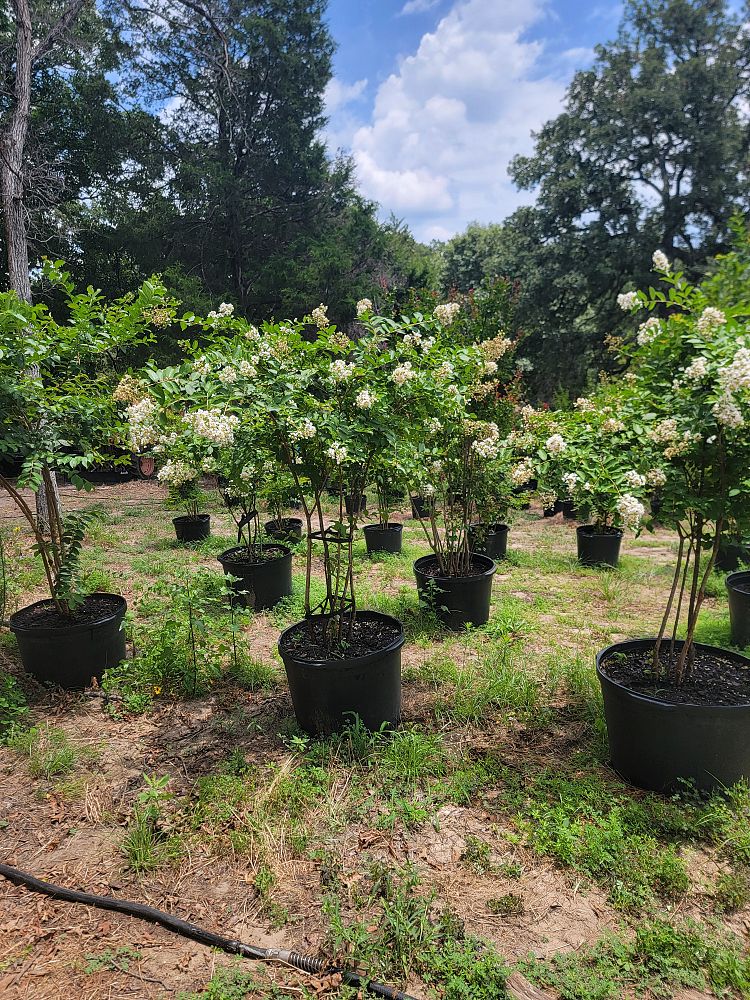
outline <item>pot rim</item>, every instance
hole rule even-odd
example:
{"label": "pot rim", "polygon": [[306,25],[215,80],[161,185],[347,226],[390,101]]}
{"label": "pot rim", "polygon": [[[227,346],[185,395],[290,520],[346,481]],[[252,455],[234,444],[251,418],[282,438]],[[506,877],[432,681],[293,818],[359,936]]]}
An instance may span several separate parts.
{"label": "pot rim", "polygon": [[303,525],[303,519],[298,517],[287,517],[280,520],[272,519],[264,523],[264,527],[284,525],[287,524],[296,524]]}
{"label": "pot rim", "polygon": [[224,566],[225,563],[251,567],[263,566],[286,558],[292,554],[291,548],[279,542],[274,541],[271,547],[284,549],[282,555],[270,559],[257,562],[248,562],[235,558],[227,557],[227,553],[243,548],[242,546],[235,546],[217,555],[216,559]]}
{"label": "pot rim", "polygon": [[728,590],[733,589],[735,584],[742,582],[746,582],[750,585],[750,569],[746,570],[741,570],[732,572],[725,578],[725,584]]}
{"label": "pot rim", "polygon": [[482,560],[486,563],[490,564],[483,572],[469,576],[435,576],[424,572],[419,564],[427,560],[436,560],[434,552],[416,559],[413,565],[414,571],[420,573],[424,576],[436,581],[448,581],[452,582],[461,581],[474,581],[485,577],[494,575],[497,569],[497,565],[491,557],[478,553],[472,553],[472,558]]}
{"label": "pot rim", "polygon": [[[686,710],[692,714],[699,714],[707,711],[725,713],[750,710],[750,701],[737,705],[722,705],[700,704],[691,702],[675,703],[662,700],[656,697],[640,693],[606,675],[601,668],[601,663],[608,654],[619,651],[624,651],[623,647],[654,646],[657,638],[644,638],[626,640],[612,644],[596,653],[596,672],[602,685],[606,684],[627,694],[629,698],[661,707],[665,710]],[[750,659],[735,651],[708,644],[695,643],[695,650],[718,652],[731,658],[743,661],[750,666]],[[675,646],[682,647],[684,640],[677,640]]]}
{"label": "pot rim", "polygon": [[173,524],[189,522],[192,523],[210,521],[210,513],[200,513],[196,516],[186,515],[180,515],[172,519]]}
{"label": "pot rim", "polygon": [[104,597],[118,601],[118,607],[113,612],[93,621],[83,623],[79,622],[68,625],[25,625],[13,621],[22,612],[43,604],[47,605],[52,603],[52,598],[45,598],[19,609],[11,615],[8,621],[10,630],[15,633],[20,632],[34,634],[45,634],[50,636],[74,634],[78,632],[86,632],[104,625],[108,624],[127,612],[127,600],[121,595],[105,592],[95,592],[86,596],[85,601],[93,597]]}
{"label": "pot rim", "polygon": [[507,532],[510,530],[510,526],[504,522],[472,522],[469,527],[472,529],[487,527],[489,530],[488,534],[502,534]]}
{"label": "pot rim", "polygon": [[588,537],[601,538],[608,538],[617,537],[622,538],[624,535],[624,529],[620,528],[614,528],[610,531],[606,532],[599,532],[589,531],[586,529],[594,528],[595,526],[591,524],[586,524],[580,525],[576,528],[577,533],[584,534]]}
{"label": "pot rim", "polygon": [[379,524],[372,524],[364,525],[362,530],[365,532],[378,530],[381,531],[402,531],[404,526],[401,522],[389,522],[386,526]]}
{"label": "pot rim", "polygon": [[[282,647],[283,639],[294,629],[306,623],[307,619],[300,620],[287,627],[281,634],[277,642],[277,649],[284,663],[290,662],[302,667],[309,667],[315,669],[331,666],[343,669],[355,669],[381,658],[386,655],[402,648],[405,642],[405,636],[402,622],[393,616],[380,612],[368,610],[355,611],[357,618],[365,618],[381,620],[397,624],[399,631],[399,635],[385,647],[360,656],[344,658],[330,658],[319,660],[302,659],[290,652],[285,652]],[[311,619],[331,619],[331,614],[311,615]]]}

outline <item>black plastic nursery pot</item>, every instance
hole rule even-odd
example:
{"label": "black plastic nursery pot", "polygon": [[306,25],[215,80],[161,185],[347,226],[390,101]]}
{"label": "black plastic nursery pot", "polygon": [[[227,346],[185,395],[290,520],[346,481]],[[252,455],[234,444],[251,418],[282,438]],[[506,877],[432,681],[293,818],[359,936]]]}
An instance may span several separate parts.
{"label": "black plastic nursery pot", "polygon": [[413,519],[424,519],[429,518],[431,513],[434,508],[434,501],[421,495],[410,496]]}
{"label": "black plastic nursery pot", "polygon": [[95,678],[100,682],[103,672],[126,658],[125,635],[121,625],[128,606],[123,596],[105,593],[95,593],[87,597],[68,625],[57,612],[51,599],[39,601],[16,612],[10,617],[9,626],[17,641],[24,670],[42,682],[53,683],[67,689],[83,689]]}
{"label": "black plastic nursery pot", "polygon": [[402,541],[403,525],[395,522],[390,522],[385,526],[379,524],[365,525],[363,529],[368,553],[378,552],[397,553],[402,552]]}
{"label": "black plastic nursery pot", "polygon": [[367,498],[366,494],[360,494],[358,495],[347,495],[344,497],[346,513],[351,517],[366,510],[367,506]]}
{"label": "black plastic nursery pot", "polygon": [[477,522],[469,527],[468,537],[470,546],[473,552],[485,555],[494,560],[506,557],[509,526],[502,523],[492,523],[488,524]]}
{"label": "black plastic nursery pot", "polygon": [[545,518],[550,518],[558,514],[563,512],[563,502],[557,499],[552,507],[544,508],[543,514]]}
{"label": "black plastic nursery pot", "polygon": [[190,542],[202,540],[210,536],[210,514],[200,514],[195,517],[185,515],[174,518],[173,523],[178,541],[183,542]]}
{"label": "black plastic nursery pot", "polygon": [[595,525],[582,525],[577,528],[577,538],[578,560],[583,566],[595,566],[604,565],[614,567],[618,565],[623,532],[621,529],[611,529],[603,532],[597,531]]}
{"label": "black plastic nursery pot", "polygon": [[247,549],[241,546],[227,550],[217,557],[226,575],[239,578],[232,583],[232,588],[235,594],[234,602],[238,605],[258,611],[273,608],[282,598],[292,595],[292,552],[287,546],[274,542],[272,548],[276,556],[261,562],[247,562]]}
{"label": "black plastic nursery pot", "polygon": [[301,540],[303,536],[303,522],[301,518],[290,517],[281,519],[280,521],[275,519],[265,523],[264,528],[267,536],[281,541],[290,540],[293,542]]}
{"label": "black plastic nursery pot", "polygon": [[726,579],[731,626],[732,643],[743,648],[750,645],[750,571],[742,571],[730,574]]}
{"label": "black plastic nursery pot", "polygon": [[[357,613],[356,620],[366,626],[384,629],[391,634],[386,644],[365,654],[344,658],[309,658],[300,652],[298,642],[308,628],[308,622],[299,622],[284,631],[280,637],[278,647],[286,672],[296,718],[301,728],[311,735],[327,735],[333,732],[339,732],[357,716],[368,730],[379,731],[383,725],[394,726],[399,722],[401,711],[401,650],[404,643],[403,627],[397,619],[379,612],[363,611]],[[331,618],[327,616],[315,616],[310,620],[314,625]],[[291,640],[297,637],[297,652]]]}
{"label": "black plastic nursery pot", "polygon": [[[629,783],[644,789],[667,793],[677,789],[682,781],[693,782],[698,789],[707,790],[731,785],[741,779],[750,779],[750,704],[727,705],[675,704],[633,690],[607,676],[606,665],[615,655],[654,650],[655,639],[642,639],[618,643],[604,649],[597,656],[597,673],[602,689],[610,752],[610,763],[614,770]],[[750,659],[729,651],[696,643],[696,654],[718,654],[750,670]]]}
{"label": "black plastic nursery pot", "polygon": [[474,553],[473,564],[476,571],[474,575],[459,577],[438,576],[437,561],[434,555],[424,556],[416,560],[413,567],[420,599],[433,608],[440,622],[451,631],[462,631],[467,624],[478,626],[485,624],[489,620],[493,576],[496,570],[495,562],[490,557]]}

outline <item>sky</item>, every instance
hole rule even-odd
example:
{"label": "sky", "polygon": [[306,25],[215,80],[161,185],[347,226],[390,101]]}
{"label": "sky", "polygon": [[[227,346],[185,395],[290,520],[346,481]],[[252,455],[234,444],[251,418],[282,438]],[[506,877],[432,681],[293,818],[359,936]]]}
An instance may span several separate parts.
{"label": "sky", "polygon": [[329,122],[325,137],[331,153],[340,149],[354,156],[360,192],[381,204],[382,218],[392,213],[407,222],[418,240],[445,239],[463,230],[470,221],[500,222],[517,207],[533,200],[533,194],[516,190],[506,171],[512,156],[533,151],[532,133],[561,110],[566,87],[575,71],[591,65],[594,45],[614,38],[622,11],[618,0],[329,0],[328,20],[337,45],[333,77],[325,93]]}

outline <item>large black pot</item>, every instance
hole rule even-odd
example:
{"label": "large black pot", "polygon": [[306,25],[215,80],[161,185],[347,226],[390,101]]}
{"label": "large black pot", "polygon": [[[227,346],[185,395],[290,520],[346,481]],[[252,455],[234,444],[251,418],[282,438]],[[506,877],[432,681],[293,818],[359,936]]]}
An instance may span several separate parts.
{"label": "large black pot", "polygon": [[552,507],[544,508],[543,514],[545,518],[550,518],[558,514],[563,512],[563,502],[558,499],[554,503]]}
{"label": "large black pot", "polygon": [[301,518],[289,517],[291,518],[284,518],[280,521],[274,519],[265,523],[264,527],[266,535],[271,538],[283,541],[288,540],[292,542],[301,540],[303,536],[303,522]]}
{"label": "large black pot", "polygon": [[90,684],[93,677],[100,681],[104,670],[113,667],[126,658],[125,635],[121,625],[127,608],[126,600],[117,594],[96,593],[85,601],[97,598],[106,599],[112,610],[102,609],[101,616],[90,622],[65,625],[37,625],[25,620],[31,609],[51,607],[52,603],[49,599],[37,602],[13,614],[10,618],[9,626],[17,641],[24,669],[40,681],[52,683],[68,689],[82,688]]}
{"label": "large black pot", "polygon": [[441,623],[452,631],[462,631],[467,623],[476,626],[485,624],[489,620],[493,576],[496,570],[495,562],[485,555],[475,554],[473,560],[482,567],[478,575],[463,577],[433,576],[424,570],[435,563],[434,555],[423,556],[414,562],[414,572],[420,599],[432,607]]}
{"label": "large black pot", "polygon": [[605,565],[614,567],[618,565],[623,532],[620,528],[604,532],[598,532],[594,525],[582,525],[577,528],[577,541],[578,561],[585,566],[592,566]]}
{"label": "large black pot", "polygon": [[386,527],[379,524],[366,525],[363,529],[368,553],[378,552],[397,553],[402,552],[402,540],[403,524],[390,521]]}
{"label": "large black pot", "polygon": [[257,611],[273,608],[282,598],[292,595],[292,554],[290,549],[282,544],[274,543],[274,548],[283,550],[283,555],[267,561],[251,563],[242,559],[243,547],[237,547],[227,550],[217,557],[226,575],[239,578],[232,583],[232,589],[235,594],[234,603]]}
{"label": "large black pot", "polygon": [[434,501],[421,495],[411,496],[412,517],[416,519],[425,519],[429,518],[434,507]]}
{"label": "large black pot", "polygon": [[359,494],[357,495],[346,495],[344,498],[346,513],[351,517],[365,511],[367,506],[367,498],[366,494]]}
{"label": "large black pot", "polygon": [[279,652],[284,663],[295,713],[299,725],[306,732],[317,736],[340,731],[357,716],[370,731],[379,731],[384,724],[395,726],[401,717],[401,649],[404,643],[403,629],[398,619],[371,610],[357,613],[358,620],[375,620],[394,625],[398,628],[398,636],[384,648],[365,655],[343,659],[305,660],[285,649],[285,637],[305,623],[298,623],[283,632],[278,643]]}
{"label": "large black pot", "polygon": [[[609,742],[611,767],[628,782],[641,788],[666,793],[678,788],[681,780],[693,781],[699,789],[709,790],[750,778],[750,704],[735,706],[675,705],[635,692],[606,676],[601,667],[614,655],[635,650],[653,650],[655,639],[641,639],[614,644],[597,655],[597,672],[602,689]],[[750,659],[721,649],[721,654],[750,667]],[[696,644],[696,652],[717,652],[715,647]]]}
{"label": "large black pot", "polygon": [[473,552],[487,556],[494,560],[502,559],[506,556],[509,527],[505,524],[499,523],[475,523],[470,526],[468,536],[469,543]]}
{"label": "large black pot", "polygon": [[750,645],[750,571],[741,571],[730,575],[726,578],[731,626],[732,643],[743,648]]}
{"label": "large black pot", "polygon": [[174,518],[173,523],[178,541],[183,542],[190,542],[202,540],[210,536],[210,514],[200,514],[195,517],[185,515]]}

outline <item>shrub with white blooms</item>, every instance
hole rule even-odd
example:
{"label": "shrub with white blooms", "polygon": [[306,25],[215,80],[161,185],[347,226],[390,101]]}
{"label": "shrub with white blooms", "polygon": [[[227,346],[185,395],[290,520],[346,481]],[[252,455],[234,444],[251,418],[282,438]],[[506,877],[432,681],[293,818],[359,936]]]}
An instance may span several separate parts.
{"label": "shrub with white blooms", "polygon": [[448,302],[435,307],[433,314],[436,319],[444,326],[449,326],[455,321],[461,309],[460,303],[456,302]]}
{"label": "shrub with white blooms", "polygon": [[[622,360],[628,366],[628,378],[613,384],[618,394],[618,416],[638,432],[637,462],[633,462],[634,472],[644,468],[647,486],[660,492],[660,521],[678,533],[679,548],[674,580],[676,596],[665,613],[661,637],[667,628],[678,629],[685,615],[687,640],[673,663],[665,664],[675,682],[681,684],[690,673],[695,654],[694,631],[709,576],[724,530],[747,531],[750,527],[750,338],[745,260],[750,249],[750,236],[739,222],[735,230],[742,250],[717,259],[711,275],[697,288],[671,269],[668,258],[658,250],[652,261],[666,290],[655,288],[640,293],[639,303],[653,314],[640,328],[635,343],[621,345]],[[637,507],[622,497],[621,515],[625,521],[636,521]],[[654,668],[660,669],[661,643],[654,654]]]}

